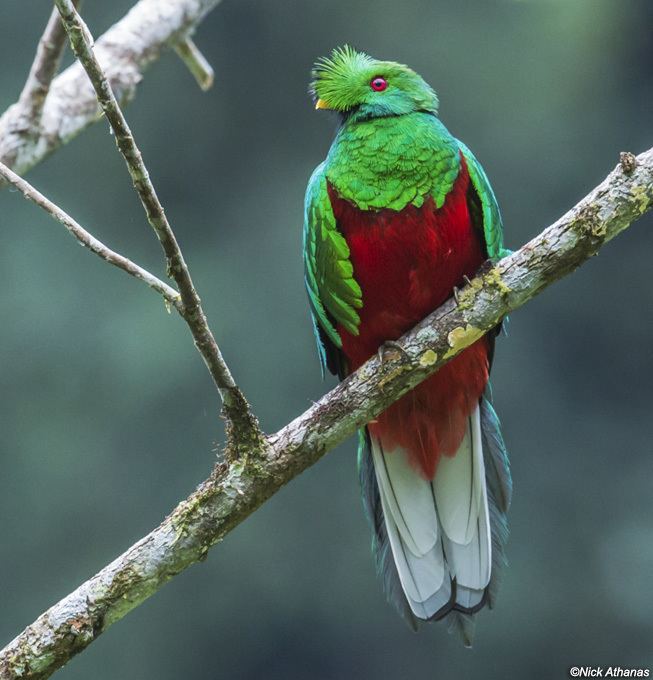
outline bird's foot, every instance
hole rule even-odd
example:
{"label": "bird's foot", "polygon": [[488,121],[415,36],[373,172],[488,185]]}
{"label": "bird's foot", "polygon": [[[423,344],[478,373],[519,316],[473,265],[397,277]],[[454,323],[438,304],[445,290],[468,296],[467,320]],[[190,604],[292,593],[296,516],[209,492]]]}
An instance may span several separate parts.
{"label": "bird's foot", "polygon": [[378,349],[378,357],[381,364],[385,363],[385,353],[389,350],[393,350],[397,352],[405,358],[409,358],[407,352],[403,348],[398,342],[393,340],[389,340],[384,342]]}
{"label": "bird's foot", "polygon": [[454,286],[453,289],[453,296],[456,303],[458,305],[460,304],[460,300],[459,291],[458,287]]}

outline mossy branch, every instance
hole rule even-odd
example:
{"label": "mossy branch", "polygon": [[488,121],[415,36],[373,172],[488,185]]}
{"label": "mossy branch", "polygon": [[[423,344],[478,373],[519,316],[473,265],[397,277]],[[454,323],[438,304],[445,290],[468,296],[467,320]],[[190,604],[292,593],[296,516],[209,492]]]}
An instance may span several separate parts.
{"label": "mossy branch", "polygon": [[475,340],[552,283],[576,269],[625,228],[653,207],[653,148],[637,157],[624,153],[617,168],[582,201],[526,245],[494,265],[489,263],[460,293],[457,301],[451,299],[398,341],[402,351],[392,349],[384,354],[383,363],[376,355],[293,422],[266,439],[265,450],[216,467],[210,476],[155,529],[79,588],[48,610],[0,652],[0,680],[46,678],[182,570],[205,558],[208,550],[284,485]]}

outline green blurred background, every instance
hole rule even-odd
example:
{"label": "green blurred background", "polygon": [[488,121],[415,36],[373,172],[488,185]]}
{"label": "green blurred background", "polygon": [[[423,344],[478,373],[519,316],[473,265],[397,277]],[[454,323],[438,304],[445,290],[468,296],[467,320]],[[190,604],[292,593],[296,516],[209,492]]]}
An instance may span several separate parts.
{"label": "green blurred background", "polygon": [[[475,648],[468,652],[438,624],[413,635],[385,602],[370,556],[370,537],[358,496],[353,440],[346,443],[284,489],[212,551],[206,563],[188,570],[104,635],[60,673],[61,678],[119,679],[236,678],[242,679],[565,678],[571,664],[653,665],[653,473],[651,403],[651,216],[609,245],[598,257],[513,316],[509,336],[500,341],[493,374],[496,400],[512,458],[515,492],[511,516],[510,564],[496,611],[480,614]],[[302,200],[307,178],[330,144],[336,120],[313,110],[306,91],[311,63],[345,41],[374,55],[409,63],[438,90],[443,122],[470,146],[486,167],[504,212],[508,246],[518,247],[574,204],[614,166],[621,150],[641,151],[653,145],[653,3],[649,0],[378,0],[226,0],[202,24],[195,38],[217,71],[215,88],[203,95],[174,54],[166,54],[149,72],[127,114],[190,266],[225,355],[267,432],[280,428],[335,383],[320,380],[302,282],[301,241]],[[80,249],[62,227],[9,190],[0,191],[0,643],[4,644],[43,611],[148,531],[209,472],[223,435],[214,390],[184,325],[149,290]],[[107,243],[161,275],[161,257],[105,123],[90,129],[29,174],[29,180]],[[0,111],[16,100],[51,4],[5,0],[0,6]],[[83,14],[97,37],[128,9],[131,0],[86,1]]]}

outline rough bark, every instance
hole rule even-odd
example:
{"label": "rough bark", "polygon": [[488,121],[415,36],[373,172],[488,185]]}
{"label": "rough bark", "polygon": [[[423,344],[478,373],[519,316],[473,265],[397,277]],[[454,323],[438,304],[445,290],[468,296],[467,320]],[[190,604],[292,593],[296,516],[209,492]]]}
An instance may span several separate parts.
{"label": "rough bark", "polygon": [[[145,70],[168,47],[172,47],[185,40],[209,11],[219,4],[220,0],[140,0],[125,17],[105,33],[95,44],[95,52],[118,100],[122,105],[132,99]],[[0,160],[20,174],[24,173],[60,146],[74,137],[90,124],[99,120],[101,111],[94,92],[80,63],[74,63],[52,82],[38,122],[34,120],[31,98],[24,97],[6,111],[0,118]]]}
{"label": "rough bark", "polygon": [[391,347],[382,359],[376,356],[286,427],[267,438],[264,450],[256,449],[229,464],[219,464],[199,489],[177,506],[161,525],[64,599],[43,614],[0,653],[0,679],[46,678],[179,572],[205,557],[209,549],[285,484],[393,402],[538,293],[585,262],[605,244],[653,206],[653,148],[637,157],[623,153],[619,166],[579,204],[519,250],[494,265],[489,264],[459,293],[458,302],[450,300],[398,341],[402,351]]}
{"label": "rough bark", "polygon": [[[24,113],[24,118],[34,130],[38,128],[44,103],[48,94],[52,81],[56,75],[67,40],[66,33],[61,23],[58,11],[54,9],[51,14],[42,36],[38,44],[34,60],[24,87],[19,98],[19,104]],[[75,0],[75,6],[79,5],[79,0]]]}

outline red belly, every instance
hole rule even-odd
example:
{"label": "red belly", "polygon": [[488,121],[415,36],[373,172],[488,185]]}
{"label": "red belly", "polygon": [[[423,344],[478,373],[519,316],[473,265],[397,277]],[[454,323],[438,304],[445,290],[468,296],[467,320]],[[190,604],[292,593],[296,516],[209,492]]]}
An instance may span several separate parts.
{"label": "red belly", "polygon": [[[338,326],[349,368],[352,372],[376,352],[383,342],[397,339],[452,295],[453,287],[462,285],[465,275],[472,277],[486,257],[480,238],[471,222],[466,199],[469,178],[463,161],[460,175],[442,208],[438,210],[430,198],[420,209],[410,205],[401,211],[362,211],[338,196],[331,186],[329,191],[337,223],[349,246],[355,277],[362,289],[363,303],[359,335],[355,336]],[[412,463],[428,478],[434,477],[440,455],[454,455],[462,440],[469,415],[478,402],[488,380],[488,343],[482,338],[444,366],[436,373],[383,412],[369,427],[372,435],[380,438],[387,451],[398,446],[406,450]]]}

